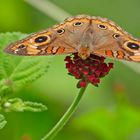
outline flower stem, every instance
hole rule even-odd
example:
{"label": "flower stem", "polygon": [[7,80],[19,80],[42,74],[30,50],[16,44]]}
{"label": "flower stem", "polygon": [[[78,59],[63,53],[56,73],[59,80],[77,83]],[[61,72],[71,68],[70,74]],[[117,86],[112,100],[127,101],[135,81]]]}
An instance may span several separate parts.
{"label": "flower stem", "polygon": [[84,92],[85,92],[86,88],[85,86],[85,88],[81,88],[78,94],[74,100],[71,105],[62,117],[57,123],[50,131],[49,133],[44,136],[41,140],[52,140],[57,134],[64,126],[70,118],[76,109],[78,104],[79,104],[79,100],[80,101],[82,97]]}

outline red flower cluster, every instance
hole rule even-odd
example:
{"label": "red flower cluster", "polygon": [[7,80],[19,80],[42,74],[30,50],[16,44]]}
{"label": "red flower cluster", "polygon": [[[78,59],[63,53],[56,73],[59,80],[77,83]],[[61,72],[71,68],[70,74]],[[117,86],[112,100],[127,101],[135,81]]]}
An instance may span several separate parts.
{"label": "red flower cluster", "polygon": [[100,57],[92,54],[85,60],[81,59],[78,55],[79,54],[75,53],[71,56],[66,56],[65,60],[66,62],[66,67],[68,70],[69,74],[75,77],[76,79],[80,79],[77,86],[78,88],[87,86],[88,83],[90,83],[96,86],[100,83],[100,78],[101,78],[108,74],[111,68],[113,68],[113,63],[106,64],[104,61],[105,59],[104,57]]}

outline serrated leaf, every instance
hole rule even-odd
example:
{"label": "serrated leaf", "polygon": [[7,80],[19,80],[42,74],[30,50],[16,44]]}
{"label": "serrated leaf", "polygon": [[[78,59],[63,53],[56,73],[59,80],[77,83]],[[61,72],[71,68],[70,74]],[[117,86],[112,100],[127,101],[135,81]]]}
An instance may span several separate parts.
{"label": "serrated leaf", "polygon": [[29,111],[33,112],[37,112],[46,111],[47,109],[47,107],[41,103],[34,102],[28,101],[23,101],[22,99],[18,98],[13,98],[8,100],[2,105],[2,109],[3,109],[7,112],[15,111],[18,112]]}
{"label": "serrated leaf", "polygon": [[6,125],[7,121],[6,121],[4,116],[1,114],[0,115],[0,129],[1,129]]}
{"label": "serrated leaf", "polygon": [[14,80],[14,84],[16,87],[20,87],[22,86],[28,82],[29,82],[33,81],[37,79],[46,73],[49,66],[49,61],[48,63],[45,57],[45,59],[42,57],[30,58],[32,57],[28,58],[30,57],[26,58],[22,59],[22,60],[14,70],[11,74],[9,78],[10,80],[11,78],[13,82]]}
{"label": "serrated leaf", "polygon": [[1,33],[0,36],[0,61],[1,59],[0,64],[0,78],[2,78],[8,76],[13,69],[14,69],[14,65],[13,61],[15,61],[15,60],[14,56],[13,59],[10,55],[6,55],[3,51],[3,48],[10,44],[11,43],[22,38],[26,36],[25,34],[17,33]]}
{"label": "serrated leaf", "polygon": [[50,58],[48,57],[28,57],[18,56],[6,54],[3,51],[3,50],[6,46],[12,42],[14,42],[26,36],[25,34],[19,33],[1,33],[0,36],[0,76],[0,92],[6,91],[9,86],[10,90],[19,89],[19,88],[24,87],[24,85],[29,83],[37,79],[46,73],[50,64]]}

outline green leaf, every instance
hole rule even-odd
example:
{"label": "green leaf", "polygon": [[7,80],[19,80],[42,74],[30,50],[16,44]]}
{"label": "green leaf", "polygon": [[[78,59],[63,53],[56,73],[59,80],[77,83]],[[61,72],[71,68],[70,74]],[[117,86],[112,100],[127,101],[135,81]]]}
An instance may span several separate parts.
{"label": "green leaf", "polygon": [[123,104],[117,108],[115,109],[117,110],[104,109],[106,108],[99,109],[94,112],[84,115],[80,117],[74,121],[75,126],[79,128],[79,129],[83,129],[89,131],[96,134],[99,139],[104,140],[123,140],[127,139],[130,135],[133,135],[134,130],[138,129],[140,125],[140,114],[139,110],[135,108],[128,105],[123,105]]}
{"label": "green leaf", "polygon": [[0,114],[0,129],[1,129],[5,126],[7,122],[2,114]]}
{"label": "green leaf", "polygon": [[26,111],[37,112],[46,111],[47,109],[48,108],[44,105],[40,103],[28,101],[23,101],[22,99],[18,98],[13,98],[8,100],[2,105],[2,109],[3,109],[7,112],[15,111],[20,112]]}
{"label": "green leaf", "polygon": [[50,63],[50,57],[34,56],[33,57],[29,56],[28,57],[18,56],[7,54],[4,53],[3,50],[6,46],[12,42],[14,42],[21,39],[27,35],[20,33],[1,33],[0,36],[0,76],[0,92],[7,92],[5,91],[11,92],[16,89],[17,89],[21,88],[25,86],[25,84],[31,83],[31,82],[36,80],[46,73],[49,67]]}

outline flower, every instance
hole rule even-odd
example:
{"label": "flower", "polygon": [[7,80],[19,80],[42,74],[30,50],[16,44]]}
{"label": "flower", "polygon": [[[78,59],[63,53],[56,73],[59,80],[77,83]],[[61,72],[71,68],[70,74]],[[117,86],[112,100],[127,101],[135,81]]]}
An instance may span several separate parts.
{"label": "flower", "polygon": [[68,71],[69,74],[73,76],[77,79],[79,79],[79,81],[77,85],[78,88],[86,87],[88,83],[91,83],[93,85],[98,86],[98,85],[100,82],[100,78],[104,77],[105,76],[109,73],[110,69],[114,68],[113,67],[113,63],[108,63],[108,64],[104,62],[105,58],[101,56],[102,57],[98,56],[92,54],[85,60],[79,57],[77,53],[75,53],[70,56],[66,56],[66,58],[64,59],[66,62],[66,67]]}

